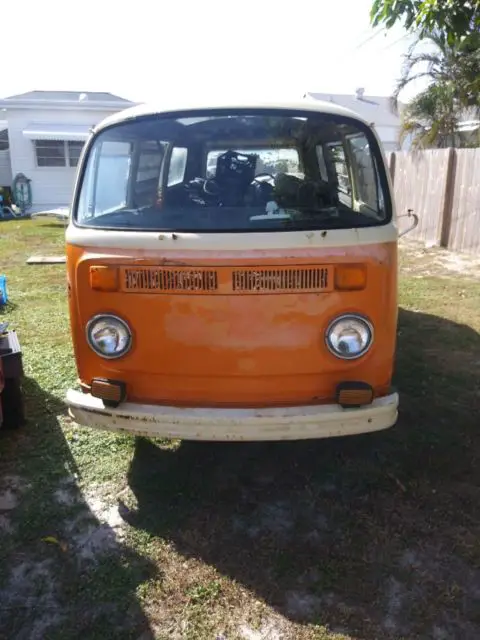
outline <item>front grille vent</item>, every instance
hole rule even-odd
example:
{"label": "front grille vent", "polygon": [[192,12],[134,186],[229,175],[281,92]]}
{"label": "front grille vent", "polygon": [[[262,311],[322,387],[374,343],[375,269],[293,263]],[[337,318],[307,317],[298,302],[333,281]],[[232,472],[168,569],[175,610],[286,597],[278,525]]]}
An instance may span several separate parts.
{"label": "front grille vent", "polygon": [[146,267],[126,267],[121,270],[121,287],[123,291],[131,293],[209,294],[220,295],[276,294],[302,292],[307,293],[319,293],[331,291],[333,287],[333,267],[328,266],[282,267],[263,268],[251,267],[220,267],[213,269],[202,267]]}
{"label": "front grille vent", "polygon": [[251,270],[234,270],[232,276],[232,288],[234,292],[272,292],[305,291],[321,291],[329,288],[329,270],[326,268],[294,268],[292,269],[273,269]]}
{"label": "front grille vent", "polygon": [[218,287],[218,279],[217,272],[213,270],[183,269],[179,270],[164,268],[128,268],[124,270],[124,286],[126,291],[145,292],[191,292],[216,291]]}

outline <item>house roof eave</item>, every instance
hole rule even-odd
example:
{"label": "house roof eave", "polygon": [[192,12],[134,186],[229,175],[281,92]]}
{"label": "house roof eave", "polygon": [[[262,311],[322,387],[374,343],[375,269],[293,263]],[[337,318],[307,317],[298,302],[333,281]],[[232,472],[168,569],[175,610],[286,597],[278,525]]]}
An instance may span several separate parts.
{"label": "house roof eave", "polygon": [[44,100],[39,99],[33,100],[20,100],[4,99],[0,101],[0,109],[6,109],[7,111],[15,109],[29,110],[43,108],[51,110],[66,110],[105,111],[119,111],[136,105],[137,103],[132,102],[104,101],[88,102],[87,100],[83,101],[66,101]]}

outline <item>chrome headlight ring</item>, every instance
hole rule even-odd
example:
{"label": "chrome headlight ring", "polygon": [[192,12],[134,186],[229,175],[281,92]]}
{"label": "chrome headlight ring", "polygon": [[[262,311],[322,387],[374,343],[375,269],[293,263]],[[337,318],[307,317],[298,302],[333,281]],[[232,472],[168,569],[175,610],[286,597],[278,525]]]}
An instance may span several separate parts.
{"label": "chrome headlight ring", "polygon": [[330,352],[338,358],[346,360],[353,360],[361,357],[367,353],[373,343],[374,335],[374,331],[372,323],[366,317],[353,313],[349,313],[338,316],[330,322],[325,334],[325,339],[326,345]]}
{"label": "chrome headlight ring", "polygon": [[132,345],[132,333],[127,323],[119,317],[112,314],[105,313],[96,315],[89,320],[86,327],[86,336],[88,344],[96,354],[106,359],[115,359],[124,356],[130,349]]}

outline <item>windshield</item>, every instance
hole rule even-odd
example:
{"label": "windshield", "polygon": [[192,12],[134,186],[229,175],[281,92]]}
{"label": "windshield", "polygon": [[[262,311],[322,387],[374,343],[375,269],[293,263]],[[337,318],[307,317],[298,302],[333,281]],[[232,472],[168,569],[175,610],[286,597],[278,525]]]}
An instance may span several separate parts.
{"label": "windshield", "polygon": [[369,128],[353,119],[319,113],[278,111],[214,112],[198,117],[151,116],[118,124],[102,131],[90,142],[81,171],[80,187],[74,203],[75,223],[87,227],[168,231],[203,232],[270,231],[335,228],[353,228],[384,224],[392,218],[384,165],[378,145]]}

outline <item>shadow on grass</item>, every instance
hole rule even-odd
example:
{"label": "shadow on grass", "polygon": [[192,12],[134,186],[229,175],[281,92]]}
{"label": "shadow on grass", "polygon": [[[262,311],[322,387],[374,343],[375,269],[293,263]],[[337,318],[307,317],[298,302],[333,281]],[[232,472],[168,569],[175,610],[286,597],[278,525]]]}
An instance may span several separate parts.
{"label": "shadow on grass", "polygon": [[0,216],[0,223],[2,222],[21,221],[30,220],[31,218],[30,214],[23,215],[19,216],[13,215],[6,212]]}
{"label": "shadow on grass", "polygon": [[183,443],[176,452],[165,450],[139,438],[129,474],[129,484],[138,501],[138,510],[129,516],[132,525],[174,542],[181,554],[198,557],[243,585],[290,620],[322,624],[366,640],[405,637],[480,637],[480,572],[480,550],[478,546],[480,507],[478,484],[480,466],[479,389],[480,336],[470,328],[432,316],[400,310],[396,384],[401,392],[401,415],[396,428],[376,434],[341,439],[286,443],[233,444]]}
{"label": "shadow on grass", "polygon": [[0,508],[7,506],[7,510],[0,511],[0,639],[28,639],[120,638],[154,638],[134,593],[138,585],[153,574],[153,567],[144,559],[122,546],[111,526],[93,512],[78,485],[78,472],[57,417],[65,414],[65,407],[58,399],[42,390],[33,379],[26,378],[24,385],[28,425],[17,432],[0,432],[0,498]]}
{"label": "shadow on grass", "polygon": [[6,315],[10,313],[16,309],[17,305],[9,300],[6,304],[4,304],[0,305],[0,315]]}
{"label": "shadow on grass", "polygon": [[56,222],[54,221],[48,222],[44,222],[42,223],[42,227],[46,228],[57,229],[66,228],[68,225],[68,221],[66,222],[60,220]]}

